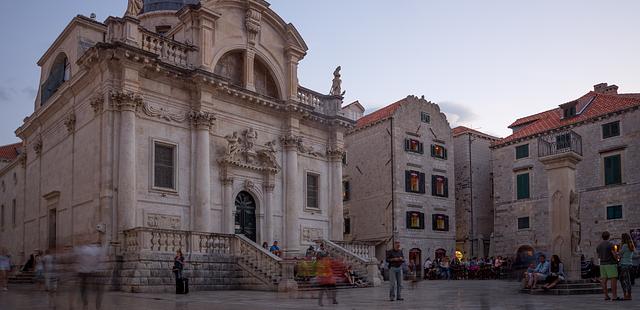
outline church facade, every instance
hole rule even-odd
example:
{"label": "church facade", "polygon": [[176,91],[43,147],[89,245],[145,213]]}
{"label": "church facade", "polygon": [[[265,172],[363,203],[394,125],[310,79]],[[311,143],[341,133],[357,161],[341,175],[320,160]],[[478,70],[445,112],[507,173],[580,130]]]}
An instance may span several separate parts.
{"label": "church facade", "polygon": [[15,132],[22,141],[21,151],[10,171],[10,179],[17,175],[13,196],[16,204],[14,225],[7,225],[0,239],[15,257],[28,255],[35,249],[63,248],[98,241],[119,252],[127,231],[141,228],[241,235],[257,243],[279,241],[287,255],[295,255],[318,239],[343,240],[342,177],[343,135],[356,124],[342,109],[339,68],[335,72],[330,94],[323,94],[300,86],[298,82],[298,63],[304,58],[308,47],[294,26],[285,22],[263,0],[219,0],[191,4],[180,1],[131,1],[124,17],[110,17],[103,22],[80,16],[73,19],[38,62],[41,69],[41,81],[33,112]]}

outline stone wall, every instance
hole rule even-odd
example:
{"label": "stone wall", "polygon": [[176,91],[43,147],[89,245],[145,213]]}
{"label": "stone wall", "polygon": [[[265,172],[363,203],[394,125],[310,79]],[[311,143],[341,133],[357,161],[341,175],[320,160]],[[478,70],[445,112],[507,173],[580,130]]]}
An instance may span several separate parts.
{"label": "stone wall", "polygon": [[[595,248],[600,240],[601,231],[608,230],[612,233],[612,238],[619,238],[621,233],[640,228],[640,216],[638,194],[640,187],[640,167],[633,163],[640,162],[640,111],[636,111],[606,117],[571,129],[582,137],[582,160],[576,166],[576,186],[578,195],[582,228],[581,241],[582,251],[587,258],[595,257]],[[493,149],[496,217],[495,228],[495,255],[514,255],[520,246],[529,245],[540,251],[549,251],[549,196],[547,186],[547,176],[543,164],[538,161],[538,146],[537,139],[531,139],[526,141]],[[622,153],[622,184],[616,185],[604,186],[604,170],[603,157],[608,155]],[[522,171],[530,171],[531,199],[516,200],[515,175]],[[602,124],[620,120],[621,136],[602,140]],[[623,219],[606,220],[606,206],[623,205]],[[529,143],[529,157],[515,160],[515,146]],[[530,229],[517,230],[517,217],[530,216]]]}

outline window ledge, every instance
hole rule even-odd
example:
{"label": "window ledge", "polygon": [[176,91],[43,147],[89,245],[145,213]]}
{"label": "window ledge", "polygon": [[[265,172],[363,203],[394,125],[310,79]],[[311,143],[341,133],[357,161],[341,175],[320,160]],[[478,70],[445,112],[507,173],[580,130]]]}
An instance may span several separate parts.
{"label": "window ledge", "polygon": [[150,192],[162,194],[168,194],[174,196],[179,196],[179,194],[177,190],[173,189],[157,187],[152,187],[150,190]]}
{"label": "window ledge", "polygon": [[313,213],[322,213],[322,210],[318,208],[315,208],[305,207],[304,211],[306,212]]}

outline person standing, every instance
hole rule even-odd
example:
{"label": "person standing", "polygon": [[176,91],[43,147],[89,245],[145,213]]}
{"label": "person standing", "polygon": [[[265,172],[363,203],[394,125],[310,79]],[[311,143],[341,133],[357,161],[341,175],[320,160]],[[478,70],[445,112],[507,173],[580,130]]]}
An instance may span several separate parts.
{"label": "person standing", "polygon": [[325,293],[331,299],[333,304],[338,304],[337,299],[336,285],[336,281],[335,277],[333,273],[333,266],[334,262],[327,256],[322,256],[318,262],[317,269],[317,273],[318,283],[320,284],[321,288],[318,301],[319,306],[323,306],[323,297]]}
{"label": "person standing", "polygon": [[183,254],[180,249],[176,251],[176,255],[174,258],[174,265],[172,270],[174,273],[176,282],[182,279],[183,277],[182,272],[183,274],[184,264],[185,260]]}
{"label": "person standing", "polygon": [[101,309],[103,292],[101,285],[97,280],[99,277],[99,273],[101,270],[101,264],[106,260],[105,255],[100,242],[94,242],[94,243],[81,246],[74,249],[77,276],[80,284],[80,295],[83,309],[88,309],[90,291],[95,291],[95,309],[100,310]]}
{"label": "person standing", "polygon": [[4,248],[0,248],[0,290],[7,291],[8,289],[8,275],[11,269],[11,265],[10,258],[6,249]]}
{"label": "person standing", "polygon": [[624,300],[631,300],[631,293],[632,285],[631,281],[633,266],[632,258],[635,250],[635,246],[629,234],[623,233],[621,237],[622,243],[620,253],[620,268],[621,272],[620,276],[621,284],[623,290],[624,296]]}
{"label": "person standing", "polygon": [[399,301],[404,300],[401,296],[401,289],[403,276],[402,267],[405,261],[401,247],[399,241],[395,241],[392,250],[387,251],[386,256],[387,261],[389,265],[390,292],[390,301],[398,300]]}
{"label": "person standing", "polygon": [[610,280],[613,300],[622,300],[617,295],[617,277],[618,279],[617,265],[615,257],[616,254],[614,250],[613,244],[609,241],[610,235],[609,231],[604,231],[602,234],[603,241],[597,246],[596,251],[600,260],[600,269],[601,283],[605,296],[605,300],[612,300],[608,294],[607,281]]}

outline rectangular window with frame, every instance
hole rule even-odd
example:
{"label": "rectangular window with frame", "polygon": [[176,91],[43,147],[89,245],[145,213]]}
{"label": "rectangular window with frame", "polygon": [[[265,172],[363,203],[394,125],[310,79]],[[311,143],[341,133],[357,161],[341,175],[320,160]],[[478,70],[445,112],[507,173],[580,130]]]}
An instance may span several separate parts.
{"label": "rectangular window with frame", "polygon": [[622,184],[621,156],[620,153],[615,155],[609,156],[604,157],[604,173],[605,185],[609,185]]}
{"label": "rectangular window with frame", "polygon": [[407,170],[405,173],[405,188],[406,192],[418,193],[425,194],[425,174],[420,172],[411,170]]}
{"label": "rectangular window with frame", "polygon": [[445,177],[440,175],[432,175],[432,196],[443,197],[448,197],[448,178]]}
{"label": "rectangular window with frame", "polygon": [[431,147],[431,156],[437,158],[443,159],[447,159],[447,149],[443,146],[435,144],[432,144]]}
{"label": "rectangular window with frame", "polygon": [[449,231],[449,216],[441,214],[433,214],[432,217],[432,230],[437,231]]}
{"label": "rectangular window with frame", "polygon": [[344,218],[344,234],[351,234],[350,227],[351,229],[350,218],[346,217],[348,218]]}
{"label": "rectangular window with frame", "polygon": [[521,173],[523,174],[518,174],[516,177],[517,199],[526,199],[530,198],[530,190],[529,173]]}
{"label": "rectangular window with frame", "polygon": [[153,183],[155,188],[174,190],[176,189],[176,147],[177,146],[158,142],[154,142],[154,178]]}
{"label": "rectangular window with frame", "polygon": [[416,153],[423,154],[423,144],[419,140],[406,138],[408,139],[405,139],[405,151]]}
{"label": "rectangular window with frame", "polygon": [[424,123],[430,123],[430,116],[429,114],[425,112],[421,112],[421,121]]}
{"label": "rectangular window with frame", "polygon": [[342,184],[343,186],[343,201],[348,201],[350,198],[350,182],[345,180]]}
{"label": "rectangular window with frame", "polygon": [[612,122],[605,124],[602,125],[602,138],[605,139],[617,136],[621,135],[620,134],[620,130],[619,121],[614,121],[616,122]]}
{"label": "rectangular window with frame", "polygon": [[516,155],[516,159],[526,158],[529,157],[529,144],[524,144],[526,145],[521,145],[516,147],[515,149]]}
{"label": "rectangular window with frame", "polygon": [[311,173],[307,173],[306,178],[306,207],[310,209],[319,209],[318,193],[319,185],[319,175]]}
{"label": "rectangular window with frame", "polygon": [[517,220],[518,229],[520,230],[525,229],[529,229],[530,227],[530,217],[519,217]]}
{"label": "rectangular window with frame", "polygon": [[623,217],[623,212],[622,205],[615,205],[613,206],[608,206],[606,209],[607,214],[606,216],[607,220],[620,219],[624,218]]}
{"label": "rectangular window with frame", "polygon": [[410,212],[406,212],[406,225],[407,229],[424,229],[425,227],[424,213],[420,212],[412,211],[408,211]]}

